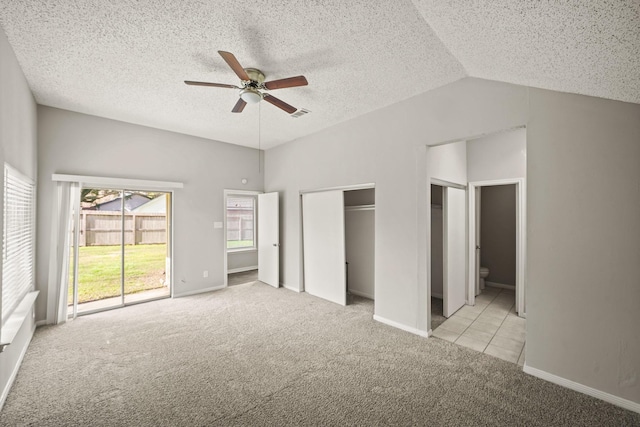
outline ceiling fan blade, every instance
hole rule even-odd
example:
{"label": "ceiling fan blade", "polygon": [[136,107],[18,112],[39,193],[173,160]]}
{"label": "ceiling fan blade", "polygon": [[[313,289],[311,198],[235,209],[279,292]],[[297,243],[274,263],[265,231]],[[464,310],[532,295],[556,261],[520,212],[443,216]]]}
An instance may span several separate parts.
{"label": "ceiling fan blade", "polygon": [[232,110],[233,113],[241,113],[246,105],[247,103],[241,98],[239,98],[237,103],[235,105]]}
{"label": "ceiling fan blade", "polygon": [[222,57],[225,61],[232,69],[240,79],[246,81],[250,79],[246,72],[239,62],[232,53],[224,51],[217,51]]}
{"label": "ceiling fan blade", "polygon": [[264,94],[264,100],[281,109],[288,113],[288,114],[292,114],[298,110],[294,107],[277,98],[273,96],[268,94]]}
{"label": "ceiling fan blade", "polygon": [[303,75],[294,77],[287,78],[265,82],[264,85],[267,89],[271,90],[285,88],[301,86],[309,85],[306,79]]}
{"label": "ceiling fan blade", "polygon": [[226,88],[240,89],[240,88],[234,85],[225,84],[213,83],[206,82],[188,81],[184,81],[184,83],[188,85],[205,86],[215,87]]}

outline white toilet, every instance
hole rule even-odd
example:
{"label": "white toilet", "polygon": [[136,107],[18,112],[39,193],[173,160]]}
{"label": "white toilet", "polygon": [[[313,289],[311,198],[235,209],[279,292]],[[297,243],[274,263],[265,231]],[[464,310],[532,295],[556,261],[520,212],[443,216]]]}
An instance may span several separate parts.
{"label": "white toilet", "polygon": [[481,290],[485,289],[485,279],[488,275],[490,270],[486,267],[480,267],[479,272],[479,286]]}

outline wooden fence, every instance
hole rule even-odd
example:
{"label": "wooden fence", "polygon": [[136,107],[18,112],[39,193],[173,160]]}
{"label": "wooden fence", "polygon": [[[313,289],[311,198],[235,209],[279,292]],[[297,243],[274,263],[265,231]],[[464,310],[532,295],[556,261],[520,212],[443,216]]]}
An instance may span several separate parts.
{"label": "wooden fence", "polygon": [[[80,220],[80,227],[79,246],[93,246],[116,245],[121,245],[122,214],[118,212],[98,211],[81,211]],[[125,244],[129,245],[150,244],[161,244],[167,242],[167,218],[165,213],[133,213],[129,212],[124,214]]]}

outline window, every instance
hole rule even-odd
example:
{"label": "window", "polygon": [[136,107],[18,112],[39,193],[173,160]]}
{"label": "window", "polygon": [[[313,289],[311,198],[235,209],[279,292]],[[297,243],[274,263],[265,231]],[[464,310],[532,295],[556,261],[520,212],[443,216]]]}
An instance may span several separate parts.
{"label": "window", "polygon": [[227,222],[227,249],[231,251],[240,249],[255,248],[255,209],[256,201],[254,196],[228,196],[226,208]]}
{"label": "window", "polygon": [[3,236],[2,306],[1,311],[3,324],[30,290],[32,289],[34,281],[34,251],[35,231],[34,210],[35,186],[31,181],[5,163],[4,174],[4,213]]}

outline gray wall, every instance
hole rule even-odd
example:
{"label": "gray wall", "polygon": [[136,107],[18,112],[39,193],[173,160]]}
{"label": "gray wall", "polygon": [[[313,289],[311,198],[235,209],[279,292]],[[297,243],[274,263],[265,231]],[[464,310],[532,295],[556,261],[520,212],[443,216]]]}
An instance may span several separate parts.
{"label": "gray wall", "polygon": [[[302,290],[301,255],[300,191],[373,182],[376,186],[375,249],[375,315],[416,330],[427,332],[427,254],[428,178],[426,168],[426,145],[518,126],[526,122],[527,88],[475,79],[465,79],[368,114],[301,139],[268,150],[265,154],[265,191],[278,191],[281,195],[281,281],[288,287]],[[403,226],[398,228],[398,218],[404,218]]]}
{"label": "gray wall", "polygon": [[[281,192],[282,281],[291,287],[301,289],[299,190],[372,182],[376,184],[376,291],[375,315],[419,331],[427,331],[427,220],[429,207],[425,145],[476,136],[527,124],[527,294],[527,366],[640,403],[640,335],[636,334],[639,322],[640,278],[640,195],[638,184],[640,173],[640,106],[590,97],[558,93],[471,78],[465,79],[360,117],[266,152],[265,190]],[[401,229],[395,227],[396,219],[406,212],[415,212]]]}
{"label": "gray wall", "polygon": [[527,138],[526,129],[520,128],[483,137],[469,141],[466,145],[467,167],[468,182],[505,179],[510,178],[526,178],[527,146]]}
{"label": "gray wall", "polygon": [[[39,233],[37,281],[42,292],[46,295],[49,254],[50,217],[47,213],[51,210],[53,190],[51,175],[57,173],[183,182],[185,187],[174,192],[174,292],[178,294],[224,285],[223,265],[226,254],[223,228],[214,229],[214,221],[222,222],[225,214],[223,190],[227,188],[239,188],[261,192],[263,185],[262,174],[258,169],[258,152],[252,149],[72,112],[53,108],[40,106],[38,110],[39,138],[39,174],[38,223]],[[39,320],[45,318],[46,301],[39,301],[37,315]],[[249,181],[246,186],[241,185],[242,177]],[[209,278],[202,278],[205,270],[209,272]]]}
{"label": "gray wall", "polygon": [[374,187],[369,189],[351,190],[344,192],[344,206],[356,206],[371,205],[375,205],[375,191]]}
{"label": "gray wall", "polygon": [[481,187],[481,223],[480,227],[481,257],[481,266],[489,268],[489,275],[485,280],[491,282],[508,285],[515,286],[516,282],[516,185],[498,185]]}
{"label": "gray wall", "polygon": [[[25,78],[3,31],[0,31],[0,168],[6,162],[35,181],[37,180],[37,132],[36,105]],[[5,395],[11,376],[18,367],[20,356],[28,344],[35,326],[32,316],[28,316],[13,343],[0,354],[0,397]],[[0,185],[0,204],[4,199],[3,191],[4,185]],[[0,210],[0,224],[3,223],[3,206]],[[42,294],[37,298],[42,301]],[[0,278],[2,266],[0,262]]]}
{"label": "gray wall", "polygon": [[640,105],[533,89],[527,139],[528,249],[527,280],[527,344],[526,363],[531,366],[594,388],[640,403],[640,278]]}
{"label": "gray wall", "polygon": [[467,170],[468,170],[467,159],[467,143],[464,141],[455,142],[429,148],[428,153],[427,171],[431,179],[437,179],[466,186],[468,181]]}
{"label": "gray wall", "polygon": [[227,253],[228,261],[227,268],[228,272],[232,272],[236,269],[245,269],[251,267],[255,267],[257,270],[258,264],[258,250],[250,250],[248,251],[231,252]]}

